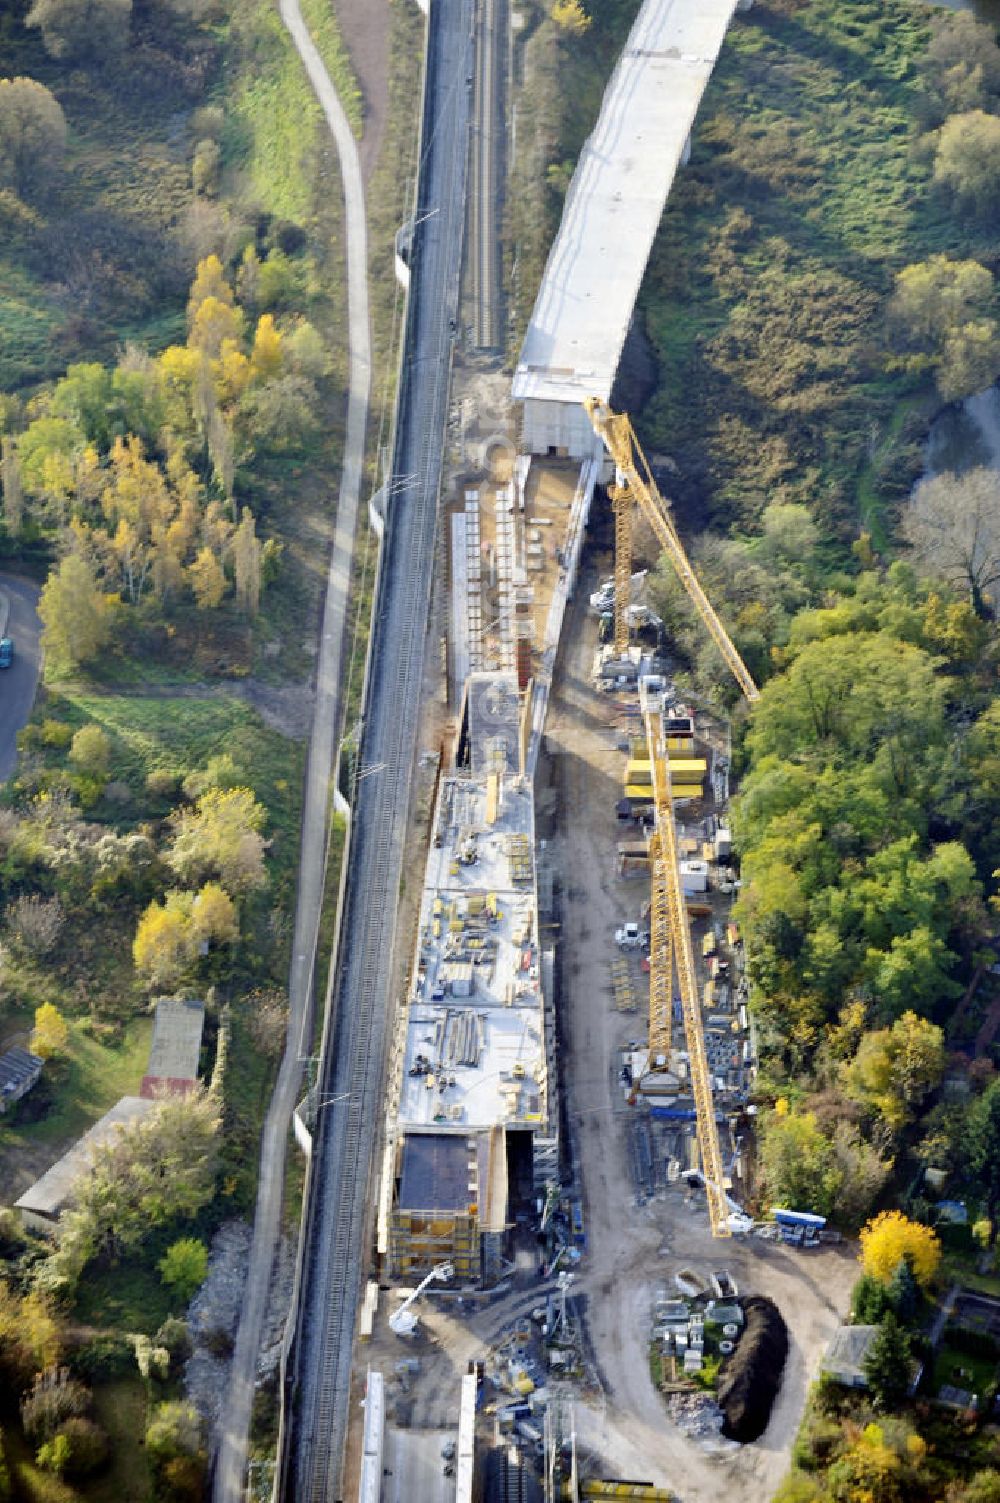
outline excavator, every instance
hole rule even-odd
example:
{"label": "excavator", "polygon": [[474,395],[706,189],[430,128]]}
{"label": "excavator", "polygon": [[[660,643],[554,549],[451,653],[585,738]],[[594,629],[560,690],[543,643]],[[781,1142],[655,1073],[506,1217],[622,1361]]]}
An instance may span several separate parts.
{"label": "excavator", "polygon": [[[726,1192],[709,1065],[705,1047],[698,983],[681,878],[669,760],[663,728],[663,697],[660,685],[645,681],[640,682],[640,701],[652,774],[654,829],[649,851],[651,878],[650,939],[649,1070],[664,1069],[670,1053],[673,979],[676,968],[695,1107],[697,1135],[712,1234],[722,1238],[749,1229],[750,1221]],[[594,429],[614,462],[616,473],[610,492],[615,521],[614,640],[616,655],[624,656],[628,647],[633,513],[638,507],[670,561],[712,639],[749,704],[759,699],[759,690],[694,572],[627,415],[614,413],[604,400],[592,397],[583,403]]]}

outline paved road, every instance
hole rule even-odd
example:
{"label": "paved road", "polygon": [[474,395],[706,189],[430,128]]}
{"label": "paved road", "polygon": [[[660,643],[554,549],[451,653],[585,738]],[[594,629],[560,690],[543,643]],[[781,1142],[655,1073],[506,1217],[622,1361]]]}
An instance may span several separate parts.
{"label": "paved road", "polygon": [[40,639],[41,624],[36,613],[39,590],[35,584],[18,576],[2,574],[0,578],[0,634],[10,635],[15,641],[14,659],[10,670],[0,670],[0,783],[12,777],[17,761],[16,733],[26,724],[34,702],[41,662]]}
{"label": "paved road", "polygon": [[328,1503],[340,1497],[349,1410],[353,1336],[359,1295],[370,1246],[372,1157],[382,1112],[392,962],[433,568],[437,502],[448,405],[451,342],[457,316],[467,160],[473,0],[440,0],[431,6],[421,165],[403,373],[399,393],[391,482],[367,692],[338,963],[331,990],[327,1041],[321,1078],[324,1101],[314,1156],[296,1333],[287,1371],[286,1428],[278,1495],[295,1503]]}
{"label": "paved road", "polygon": [[298,0],[281,0],[280,12],[301,57],[335,139],[344,189],[346,215],[350,370],[345,448],[322,627],[314,717],[306,768],[298,889],[289,987],[290,1013],[286,1049],[263,1131],[260,1176],[249,1275],[222,1421],[213,1488],[214,1503],[238,1503],[242,1499],[255,1374],[278,1234],[290,1117],[300,1090],[304,1057],[310,1053],[313,1033],[313,979],[326,864],[332,770],[342,716],[341,691],[346,620],[362,470],[370,384],[370,345],[365,204],[357,145],[333,85],[302,20]]}

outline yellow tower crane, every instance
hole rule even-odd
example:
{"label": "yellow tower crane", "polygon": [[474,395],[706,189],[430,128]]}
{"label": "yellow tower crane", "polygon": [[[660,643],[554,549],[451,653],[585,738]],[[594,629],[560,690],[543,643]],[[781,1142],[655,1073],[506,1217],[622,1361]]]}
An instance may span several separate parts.
{"label": "yellow tower crane", "polygon": [[651,887],[650,930],[650,1011],[649,1050],[651,1070],[669,1055],[671,1035],[671,990],[674,965],[676,967],[695,1108],[697,1133],[712,1233],[719,1237],[729,1236],[731,1231],[709,1067],[705,1047],[699,991],[681,878],[674,820],[670,770],[663,730],[662,699],[642,685],[640,691],[651,766],[655,827],[650,849]]}
{"label": "yellow tower crane", "polygon": [[596,434],[602,439],[618,471],[611,493],[615,519],[615,655],[624,655],[628,645],[628,616],[631,569],[631,503],[636,502],[698,611],[705,626],[747,700],[752,703],[759,698],[759,690],[699,582],[674,527],[665,502],[657,488],[627,414],[615,414],[604,400],[588,397],[584,405]]}
{"label": "yellow tower crane", "polygon": [[[711,1077],[705,1048],[699,992],[679,863],[669,762],[664,736],[662,696],[641,682],[640,695],[652,776],[655,828],[650,847],[651,888],[650,947],[649,1069],[662,1068],[670,1051],[673,971],[676,967],[695,1106],[697,1132],[712,1234],[726,1238],[732,1229],[715,1114]],[[615,518],[615,655],[624,655],[628,645],[628,615],[631,572],[631,505],[637,502],[748,702],[759,699],[757,686],[706,595],[686,555],[627,416],[613,413],[606,402],[592,397],[584,403],[593,426],[615,463],[617,474],[611,494]]]}

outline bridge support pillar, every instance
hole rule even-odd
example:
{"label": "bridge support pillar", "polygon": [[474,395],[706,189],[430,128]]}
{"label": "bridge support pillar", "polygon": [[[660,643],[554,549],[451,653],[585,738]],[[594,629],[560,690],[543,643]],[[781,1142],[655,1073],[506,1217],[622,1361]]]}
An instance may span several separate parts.
{"label": "bridge support pillar", "polygon": [[680,161],[680,166],[686,166],[690,159],[692,146],[690,133],[681,152]]}

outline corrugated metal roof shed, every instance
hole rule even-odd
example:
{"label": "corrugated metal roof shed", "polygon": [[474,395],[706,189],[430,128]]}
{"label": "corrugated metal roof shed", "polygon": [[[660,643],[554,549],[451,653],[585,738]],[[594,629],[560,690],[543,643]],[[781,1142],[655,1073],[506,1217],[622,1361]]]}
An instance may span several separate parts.
{"label": "corrugated metal roof shed", "polygon": [[78,1140],[76,1144],[15,1202],[16,1209],[55,1221],[70,1199],[76,1182],[90,1167],[93,1151],[121,1130],[154,1110],[155,1102],[149,1099],[128,1096],[122,1098]]}
{"label": "corrugated metal roof shed", "polygon": [[144,1096],[154,1096],[166,1089],[174,1093],[194,1083],[197,1078],[205,1009],[201,1001],[175,998],[162,998],[156,1005],[154,1029],[147,1069],[140,1092]]}
{"label": "corrugated metal roof shed", "polygon": [[4,1098],[16,1097],[24,1092],[28,1084],[33,1083],[40,1075],[44,1062],[42,1058],[16,1045],[5,1052],[0,1058],[0,1101]]}

